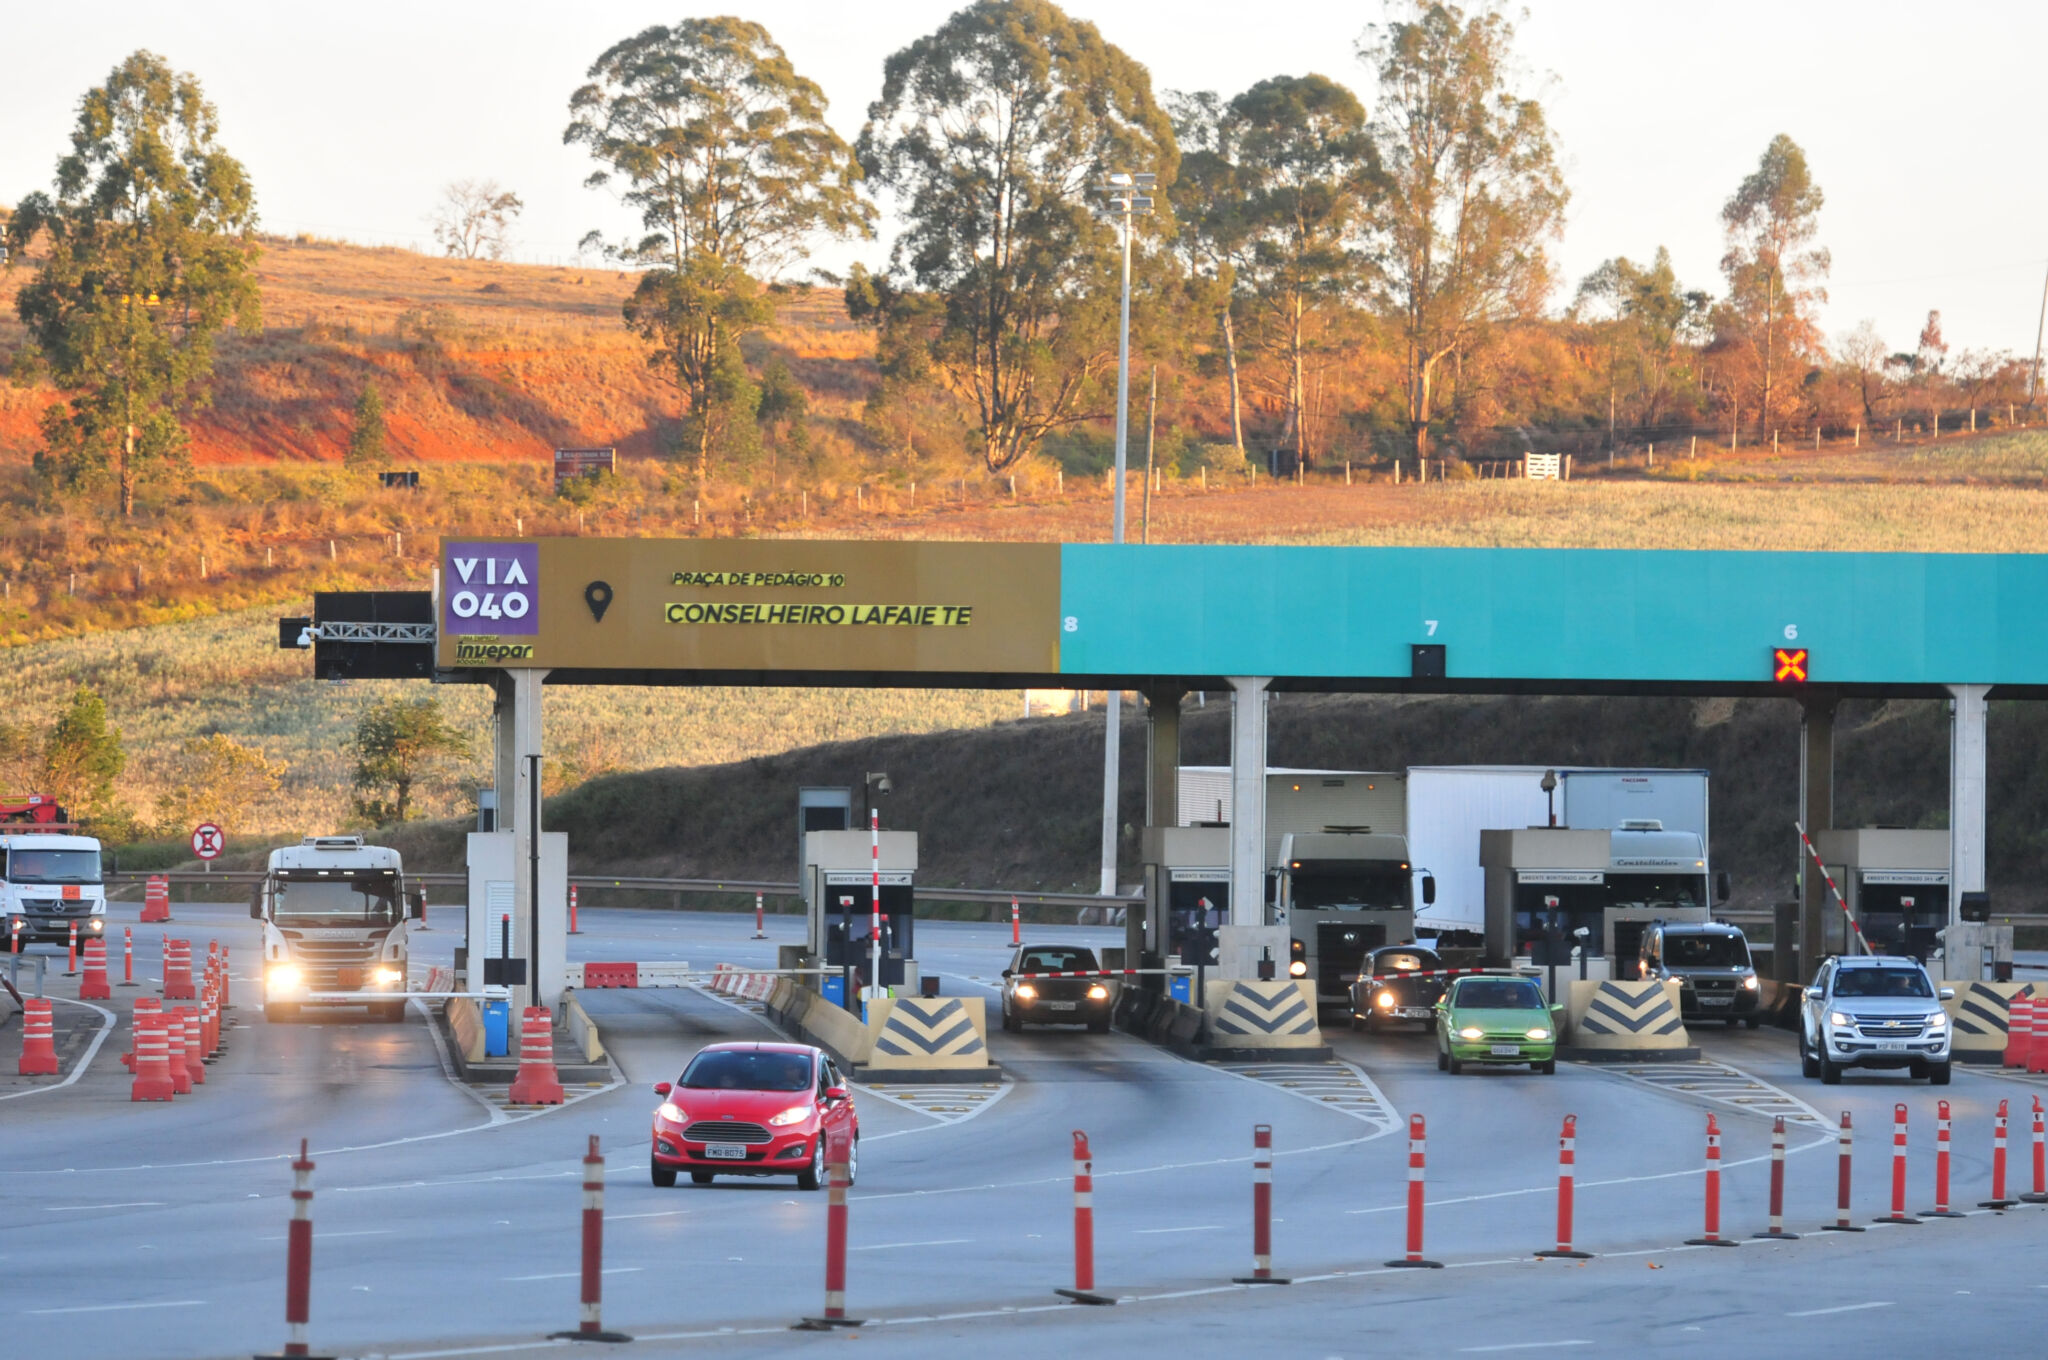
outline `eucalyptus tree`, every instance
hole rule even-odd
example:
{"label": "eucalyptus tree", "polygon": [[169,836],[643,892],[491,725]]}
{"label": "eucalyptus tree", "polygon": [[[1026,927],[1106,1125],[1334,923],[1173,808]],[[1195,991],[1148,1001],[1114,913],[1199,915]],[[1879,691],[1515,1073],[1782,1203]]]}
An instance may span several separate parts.
{"label": "eucalyptus tree", "polygon": [[1113,364],[1116,339],[1115,230],[1101,211],[1092,187],[1108,172],[1149,172],[1158,176],[1159,208],[1147,230],[1170,230],[1164,192],[1173,182],[1178,159],[1169,119],[1154,100],[1146,68],[1047,0],[978,0],[887,60],[881,97],[871,105],[858,146],[868,178],[895,195],[907,225],[893,246],[889,276],[869,288],[885,349],[900,370],[928,372],[969,407],[984,464],[991,472],[1015,465],[1054,429],[1099,415],[1082,404],[1093,380]]}
{"label": "eucalyptus tree", "polygon": [[[827,102],[820,87],[800,74],[763,26],[730,16],[652,26],[611,46],[588,68],[587,83],[573,94],[564,142],[583,145],[600,165],[585,184],[613,191],[639,218],[641,234],[605,248],[612,257],[646,267],[623,311],[627,325],[653,344],[649,364],[672,378],[688,397],[690,441],[699,483],[708,478],[712,446],[726,433],[750,434],[759,397],[740,356],[738,338],[772,318],[759,280],[796,261],[817,236],[853,237],[871,233],[874,210],[860,192],[861,172],[849,146],[825,121]],[[585,246],[604,246],[594,231]]]}
{"label": "eucalyptus tree", "polygon": [[1728,245],[1721,265],[1729,285],[1729,307],[1739,340],[1753,355],[1757,371],[1759,429],[1767,429],[1784,404],[1784,387],[1779,375],[1786,361],[1811,353],[1820,341],[1812,310],[1827,297],[1823,282],[1831,265],[1829,251],[1814,245],[1824,195],[1811,176],[1803,150],[1787,136],[1780,133],[1768,144],[1756,167],[1725,204],[1722,214]]}
{"label": "eucalyptus tree", "polygon": [[58,161],[53,192],[28,194],[6,225],[10,261],[34,262],[35,276],[20,289],[16,306],[30,339],[17,361],[17,377],[49,379],[63,398],[43,412],[37,469],[61,490],[88,490],[112,483],[121,515],[132,515],[139,486],[184,468],[189,444],[184,419],[208,401],[216,337],[230,324],[247,329],[260,325],[253,233],[257,215],[247,171],[219,144],[219,117],[196,80],[149,51],[130,55],[81,99],[68,153]]}
{"label": "eucalyptus tree", "polygon": [[1214,316],[1222,348],[1227,386],[1227,404],[1233,446],[1241,459],[1245,454],[1242,390],[1235,311],[1239,268],[1248,239],[1241,178],[1235,159],[1233,131],[1220,96],[1212,91],[1168,92],[1167,103],[1180,156],[1176,182],[1175,249],[1184,270],[1188,303],[1200,312]]}

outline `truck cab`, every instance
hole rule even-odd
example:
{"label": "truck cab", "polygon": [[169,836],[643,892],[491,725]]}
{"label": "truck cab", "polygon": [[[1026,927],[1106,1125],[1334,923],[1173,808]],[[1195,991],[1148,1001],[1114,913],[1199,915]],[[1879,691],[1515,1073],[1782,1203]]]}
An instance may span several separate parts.
{"label": "truck cab", "polygon": [[[1320,1006],[1350,1006],[1352,986],[1370,952],[1384,945],[1411,943],[1415,937],[1414,875],[1404,836],[1331,828],[1323,832],[1284,834],[1275,886],[1276,919],[1289,927],[1292,976],[1312,978]],[[1425,874],[1421,882],[1425,904],[1435,901],[1435,879]]]}
{"label": "truck cab", "polygon": [[390,848],[366,845],[361,835],[306,836],[299,845],[271,851],[265,876],[252,897],[250,916],[263,923],[264,1012],[270,1021],[295,1020],[304,1006],[367,1006],[375,1018],[388,1022],[403,1021],[408,987],[410,933],[424,917],[424,893],[405,888],[400,854]]}
{"label": "truck cab", "polygon": [[[66,944],[75,925],[80,940],[105,936],[106,906],[101,844],[96,838],[70,833],[74,828],[64,823],[0,823],[0,860],[4,860],[4,880],[0,880],[0,913],[5,913],[6,939],[0,939],[0,949],[39,943]],[[39,829],[44,825],[60,828],[56,830]]]}

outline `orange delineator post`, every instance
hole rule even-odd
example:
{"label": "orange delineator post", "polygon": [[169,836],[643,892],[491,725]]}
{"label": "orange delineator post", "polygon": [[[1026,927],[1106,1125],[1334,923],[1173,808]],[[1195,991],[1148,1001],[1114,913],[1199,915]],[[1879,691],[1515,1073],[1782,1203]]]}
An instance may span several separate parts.
{"label": "orange delineator post", "polygon": [[198,1007],[180,1007],[176,1009],[183,1021],[186,1064],[187,1070],[194,1085],[205,1084],[203,1028],[202,1014]]}
{"label": "orange delineator post", "polygon": [[520,1066],[508,1092],[509,1101],[516,1104],[562,1104],[565,1097],[554,1063],[551,1012],[545,1007],[530,1006],[523,1009]]}
{"label": "orange delineator post", "polygon": [[628,1342],[632,1337],[621,1333],[606,1331],[602,1325],[601,1306],[604,1205],[604,1162],[598,1135],[589,1135],[587,1152],[583,1160],[579,1325],[577,1331],[552,1333],[550,1339],[608,1342]]}
{"label": "orange delineator post", "polygon": [[1092,1305],[1114,1305],[1115,1297],[1095,1292],[1094,1259],[1092,1154],[1085,1131],[1075,1130],[1073,1134],[1074,1184],[1074,1234],[1075,1284],[1072,1289],[1056,1289],[1054,1293],[1078,1303]]}
{"label": "orange delineator post", "polygon": [[221,950],[219,975],[220,983],[220,1005],[223,1010],[232,1008],[229,969],[229,947],[224,945]]}
{"label": "orange delineator post", "polygon": [[106,945],[103,938],[95,936],[86,940],[84,952],[84,970],[80,985],[79,998],[85,1000],[112,1000],[112,991],[107,974],[106,957]]}
{"label": "orange delineator post", "polygon": [[288,1229],[286,1300],[288,1339],[282,1353],[283,1357],[309,1357],[311,1352],[307,1337],[310,1317],[310,1281],[312,1258],[312,1225],[310,1216],[313,1197],[310,1178],[316,1164],[309,1157],[307,1140],[302,1139],[299,1156],[293,1163],[292,1217]]}
{"label": "orange delineator post", "polygon": [[18,1075],[37,1076],[58,1074],[60,1067],[54,1046],[54,1028],[51,1002],[44,998],[28,998],[23,1003],[24,1022],[22,1048],[18,1064]]}
{"label": "orange delineator post", "polygon": [[567,934],[581,934],[578,917],[578,892],[577,885],[571,884],[568,888],[568,925]]}
{"label": "orange delineator post", "polygon": [[1254,1127],[1253,1198],[1253,1243],[1254,1269],[1250,1276],[1234,1278],[1233,1283],[1260,1285],[1282,1285],[1292,1283],[1289,1279],[1275,1276],[1271,1271],[1272,1145],[1272,1129],[1270,1125],[1260,1124]]}
{"label": "orange delineator post", "polygon": [[1772,1134],[1769,1214],[1769,1229],[1753,1236],[1760,1239],[1795,1240],[1800,1236],[1784,1230],[1784,1203],[1786,1136],[1784,1120],[1781,1115],[1774,1119]]}
{"label": "orange delineator post", "polygon": [[822,1316],[804,1319],[803,1330],[818,1330],[861,1326],[861,1320],[847,1317],[845,1303],[848,1214],[847,1193],[851,1184],[848,1165],[850,1137],[844,1126],[819,1133],[826,1143],[828,1198],[826,1225],[825,1304]]}
{"label": "orange delineator post", "polygon": [[2001,1098],[1997,1108],[1994,1121],[1991,1198],[1980,1202],[1980,1208],[2003,1209],[2011,1207],[2019,1201],[2007,1196],[2007,1172],[2009,1101]]}
{"label": "orange delineator post", "polygon": [[1011,905],[1012,943],[1013,947],[1021,944],[1021,923],[1019,903],[1017,897],[1012,897]]}
{"label": "orange delineator post", "polygon": [[1423,1258],[1423,1215],[1425,1199],[1426,1129],[1424,1116],[1414,1113],[1409,1120],[1409,1139],[1405,1254],[1402,1258],[1385,1262],[1389,1268],[1442,1268],[1440,1263]]}
{"label": "orange delineator post", "polygon": [[1851,1201],[1853,1134],[1851,1112],[1842,1111],[1838,1139],[1838,1214],[1836,1222],[1822,1226],[1824,1231],[1861,1233],[1864,1228],[1851,1222]]}
{"label": "orange delineator post", "polygon": [[66,975],[76,975],[79,969],[78,958],[78,922],[74,920],[69,923],[68,934]]}
{"label": "orange delineator post", "polygon": [[2044,1111],[2041,1097],[2034,1096],[2032,1102],[2031,1150],[2032,1190],[2018,1197],[2024,1202],[2033,1203],[2048,1202],[2048,1142],[2044,1142]]}
{"label": "orange delineator post", "polygon": [[1555,1249],[1538,1251],[1535,1255],[1540,1258],[1591,1259],[1594,1254],[1574,1249],[1573,1245],[1575,1201],[1575,1167],[1576,1115],[1569,1114],[1564,1117],[1559,1143],[1559,1181],[1557,1211],[1557,1236]]}
{"label": "orange delineator post", "polygon": [[2003,1067],[2024,1069],[2027,1062],[2027,1052],[2031,1037],[2034,1004],[2030,986],[2022,989],[2014,995],[2009,1004],[2007,1031],[2009,1038],[2000,1062]]}
{"label": "orange delineator post", "polygon": [[1923,1212],[1923,1217],[1960,1218],[1966,1215],[1950,1210],[1951,1136],[1951,1105],[1946,1099],[1939,1101],[1937,1106],[1936,1200],[1934,1208]]}
{"label": "orange delineator post", "polygon": [[123,979],[120,986],[135,986],[133,974],[133,956],[132,927],[124,927],[123,952]]}
{"label": "orange delineator post", "polygon": [[139,1002],[135,1023],[134,1079],[131,1089],[131,1101],[170,1101],[176,1092],[168,1063],[168,1038],[165,1019],[160,1012],[141,1010]]}
{"label": "orange delineator post", "polygon": [[1704,1221],[1702,1237],[1687,1240],[1686,1245],[1730,1247],[1740,1245],[1720,1235],[1720,1186],[1722,1153],[1720,1132],[1716,1115],[1710,1112],[1707,1116],[1705,1174]]}
{"label": "orange delineator post", "polygon": [[1921,1219],[1908,1215],[1904,1209],[1907,1171],[1907,1148],[1908,1108],[1903,1102],[1895,1105],[1891,1195],[1891,1213],[1875,1222],[1905,1225],[1922,1223]]}

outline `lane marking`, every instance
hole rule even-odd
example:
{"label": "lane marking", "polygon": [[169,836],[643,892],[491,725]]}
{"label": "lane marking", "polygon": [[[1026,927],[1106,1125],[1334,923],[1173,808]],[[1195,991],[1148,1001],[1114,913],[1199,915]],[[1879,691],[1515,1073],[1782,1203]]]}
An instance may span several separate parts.
{"label": "lane marking", "polygon": [[[529,1282],[581,1278],[581,1271],[525,1275],[514,1277],[502,1277],[504,1282]],[[637,1273],[645,1269],[640,1267],[614,1267],[602,1269],[602,1275],[612,1275],[628,1273]]]}
{"label": "lane marking", "polygon": [[67,1307],[25,1310],[24,1315],[35,1316],[82,1314],[200,1306],[207,1306],[207,1301],[200,1300],[171,1301]]}
{"label": "lane marking", "polygon": [[145,1201],[102,1204],[67,1206],[44,1206],[44,1212],[61,1212],[115,1209],[133,1207],[164,1207],[166,1202]]}
{"label": "lane marking", "polygon": [[850,1251],[874,1251],[907,1248],[928,1247],[947,1245],[970,1244],[974,1239],[942,1239],[936,1240],[866,1245],[849,1248]]}
{"label": "lane marking", "polygon": [[107,1038],[112,1034],[117,1024],[117,1018],[113,1012],[88,1002],[61,997],[50,997],[51,1001],[61,1004],[81,1006],[102,1016],[102,1026],[69,1075],[62,1080],[49,1086],[32,1088],[0,1096],[0,1100],[9,1100],[63,1089],[77,1082],[89,1067]]}
{"label": "lane marking", "polygon": [[1893,1306],[1892,1301],[1874,1301],[1865,1303],[1785,1313],[1787,1317],[1800,1318],[1832,1315],[1883,1308]]}
{"label": "lane marking", "polygon": [[1135,1235],[1156,1235],[1221,1230],[1221,1225],[1198,1225],[1194,1226],[1133,1230]]}
{"label": "lane marking", "polygon": [[1461,1353],[1497,1353],[1575,1347],[1593,1344],[1589,1340],[1579,1339],[1568,1339],[1555,1341],[1513,1343],[1459,1348]]}

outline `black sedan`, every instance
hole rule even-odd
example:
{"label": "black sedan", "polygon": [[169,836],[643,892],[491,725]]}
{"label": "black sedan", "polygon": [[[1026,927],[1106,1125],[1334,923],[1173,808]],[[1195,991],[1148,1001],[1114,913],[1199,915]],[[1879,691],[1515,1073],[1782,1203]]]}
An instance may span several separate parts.
{"label": "black sedan", "polygon": [[1446,978],[1429,974],[1440,973],[1444,966],[1435,951],[1410,944],[1384,947],[1372,951],[1351,988],[1351,1027],[1370,1032],[1396,1023],[1430,1024],[1435,1003],[1443,996]]}
{"label": "black sedan", "polygon": [[1002,974],[1001,1005],[1003,1029],[1016,1032],[1025,1024],[1086,1024],[1092,1032],[1106,1032],[1110,1027],[1117,991],[1115,981],[1102,975],[1094,951],[1085,947],[1027,945],[1018,949]]}

